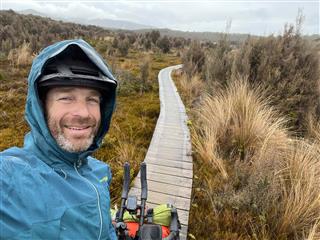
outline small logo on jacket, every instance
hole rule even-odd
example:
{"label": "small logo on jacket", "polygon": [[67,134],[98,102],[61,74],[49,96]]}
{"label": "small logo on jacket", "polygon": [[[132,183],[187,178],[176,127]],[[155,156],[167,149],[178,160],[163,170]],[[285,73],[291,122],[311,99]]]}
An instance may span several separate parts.
{"label": "small logo on jacket", "polygon": [[106,176],[101,179],[100,180],[101,183],[106,182],[108,182],[108,176]]}

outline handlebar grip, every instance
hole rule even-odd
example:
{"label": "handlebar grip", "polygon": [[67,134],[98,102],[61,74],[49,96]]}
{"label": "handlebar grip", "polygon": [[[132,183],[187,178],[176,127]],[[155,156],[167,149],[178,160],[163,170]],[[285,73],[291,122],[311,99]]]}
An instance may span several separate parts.
{"label": "handlebar grip", "polygon": [[179,230],[178,215],[177,210],[174,206],[171,210],[171,216],[170,231],[173,232],[178,232]]}
{"label": "handlebar grip", "polygon": [[146,163],[144,162],[142,162],[140,166],[140,172],[141,188],[141,199],[142,199],[146,200],[147,198],[148,189],[147,184],[146,167]]}
{"label": "handlebar grip", "polygon": [[178,240],[180,239],[179,234],[179,223],[177,210],[174,206],[171,210],[171,218],[170,229],[170,233],[168,237],[164,238],[161,239],[163,240]]}
{"label": "handlebar grip", "polygon": [[123,199],[127,199],[128,197],[129,188],[130,182],[130,166],[128,162],[127,161],[124,165],[124,172],[123,187],[122,194],[121,198]]}

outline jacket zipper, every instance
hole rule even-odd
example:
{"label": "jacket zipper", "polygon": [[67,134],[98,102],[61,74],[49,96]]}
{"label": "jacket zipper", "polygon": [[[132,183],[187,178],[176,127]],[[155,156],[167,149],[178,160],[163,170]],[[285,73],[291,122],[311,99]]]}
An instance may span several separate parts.
{"label": "jacket zipper", "polygon": [[94,184],[90,182],[87,178],[83,177],[78,171],[76,164],[76,161],[74,164],[74,168],[80,178],[84,179],[88,184],[92,186],[92,187],[95,191],[97,196],[98,203],[98,207],[100,220],[100,228],[98,240],[100,240],[102,232],[102,229],[103,223],[101,209],[100,204],[100,200],[99,193],[97,189],[94,185]]}

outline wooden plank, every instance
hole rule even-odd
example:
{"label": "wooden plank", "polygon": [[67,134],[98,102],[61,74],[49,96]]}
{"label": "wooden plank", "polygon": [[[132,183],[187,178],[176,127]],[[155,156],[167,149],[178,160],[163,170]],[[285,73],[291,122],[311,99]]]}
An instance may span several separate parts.
{"label": "wooden plank", "polygon": [[163,143],[172,144],[170,145],[175,145],[179,144],[180,146],[184,146],[183,145],[186,140],[189,141],[186,137],[186,135],[184,134],[180,134],[173,133],[169,134],[160,134],[155,136],[161,141],[161,145]]}
{"label": "wooden plank", "polygon": [[176,142],[180,143],[181,147],[183,144],[185,140],[189,141],[189,138],[184,134],[166,133],[162,134],[157,134],[156,137],[157,138],[161,140],[161,144],[171,144],[172,146],[172,143]]}
{"label": "wooden plank", "polygon": [[[148,197],[147,202],[149,202],[154,204],[158,204],[169,203],[176,207],[176,208],[188,211],[190,207],[190,199],[176,196],[169,195],[157,192],[154,192],[149,190],[148,193]],[[140,189],[133,187],[130,190],[129,195],[137,196],[137,197],[140,202]]]}
{"label": "wooden plank", "polygon": [[169,132],[175,133],[184,134],[184,133],[183,129],[179,126],[173,126],[175,125],[169,126],[167,126],[163,125],[164,128],[165,126],[165,130]]}
{"label": "wooden plank", "polygon": [[191,178],[193,177],[193,173],[192,170],[183,169],[179,168],[170,167],[158,165],[156,165],[148,163],[147,167],[147,171],[150,172],[167,173],[171,171],[173,171],[176,176],[182,176],[186,177]]}
{"label": "wooden plank", "polygon": [[171,161],[179,161],[181,162],[192,163],[192,158],[185,154],[179,154],[181,155],[176,154],[175,156],[169,155],[171,154],[160,153],[156,154],[151,152],[148,152],[146,158],[151,158],[160,161],[164,160]]}
{"label": "wooden plank", "polygon": [[157,147],[159,148],[157,149],[172,150],[177,150],[179,153],[180,151],[183,152],[184,150],[183,146],[176,144],[174,145],[165,143],[161,143],[161,145]]}
{"label": "wooden plank", "polygon": [[154,141],[158,140],[156,141],[160,142],[157,144],[159,144],[158,148],[159,147],[163,144],[174,146],[184,146],[184,141],[182,138],[181,140],[171,139],[160,137]]}
{"label": "wooden plank", "polygon": [[148,164],[149,163],[157,165],[166,166],[171,167],[184,169],[191,170],[193,169],[193,164],[189,162],[184,162],[171,160],[163,159],[159,159],[148,156],[145,158],[145,162]]}
{"label": "wooden plank", "polygon": [[148,175],[147,176],[147,180],[151,180],[163,183],[166,183],[178,186],[192,186],[192,178],[181,177],[179,176],[175,176],[159,173],[153,173]]}
{"label": "wooden plank", "polygon": [[164,128],[165,129],[176,129],[180,131],[183,131],[183,129],[181,125],[181,120],[175,120],[169,123],[164,122],[159,124],[159,126]]}
{"label": "wooden plank", "polygon": [[[181,148],[173,148],[163,147],[161,144],[157,149],[148,151],[148,154],[155,155],[159,155],[175,157],[179,158],[184,155],[185,155],[184,150]],[[172,145],[175,146],[179,146],[177,145]]]}
{"label": "wooden plank", "polygon": [[173,160],[180,161],[184,162],[184,155],[183,153],[173,152],[164,152],[164,151],[160,149],[156,152],[158,153],[152,152],[148,152],[148,157],[151,157],[156,159],[160,159]]}
{"label": "wooden plank", "polygon": [[173,131],[164,132],[166,131],[160,131],[156,133],[155,137],[158,138],[160,137],[161,138],[164,140],[180,140],[182,143],[184,139],[188,139],[188,135],[186,133],[182,132],[178,133]]}
{"label": "wooden plank", "polygon": [[179,233],[180,240],[186,240],[187,239],[188,227],[184,225],[181,226],[180,235]]}
{"label": "wooden plank", "polygon": [[[155,206],[164,203],[171,203],[177,207],[179,216],[182,226],[180,237],[181,240],[187,240],[187,235],[188,225],[193,172],[191,151],[190,134],[186,124],[187,119],[186,110],[183,104],[175,86],[170,76],[170,71],[165,70],[161,70],[159,74],[159,86],[160,104],[161,110],[153,136],[145,160],[147,164],[148,194],[148,206]],[[140,197],[140,180],[138,176],[134,181],[134,187],[130,189],[130,194],[134,193]]]}
{"label": "wooden plank", "polygon": [[182,129],[178,131],[170,129],[164,129],[164,128],[156,132],[156,136],[164,136],[162,135],[170,136],[174,136],[176,138],[184,139],[184,136],[188,135],[186,134],[187,133],[182,130],[184,129]]}
{"label": "wooden plank", "polygon": [[[150,191],[163,193],[166,194],[176,196],[187,198],[191,198],[191,187],[187,187],[181,186],[177,187],[177,186],[165,183],[158,182],[150,180],[148,182],[148,188]],[[140,179],[136,178],[133,183],[134,184],[133,186],[139,189],[141,188],[141,186]]]}
{"label": "wooden plank", "polygon": [[[171,158],[157,157],[153,155],[150,153],[148,153],[145,159],[145,161],[150,159],[152,162],[153,163],[160,165],[169,166],[174,166],[176,165],[171,165],[163,164],[163,162],[173,162],[177,163],[176,167],[184,167],[181,164],[186,163],[192,164],[188,161],[182,161],[183,156],[178,158]],[[190,169],[192,168],[188,168],[186,169]],[[180,164],[178,164],[179,162]]]}

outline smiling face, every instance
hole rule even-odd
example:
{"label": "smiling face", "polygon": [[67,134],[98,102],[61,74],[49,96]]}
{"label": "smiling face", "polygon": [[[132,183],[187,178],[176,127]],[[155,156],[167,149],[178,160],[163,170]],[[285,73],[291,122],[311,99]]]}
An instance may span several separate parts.
{"label": "smiling face", "polygon": [[101,119],[100,108],[100,100],[101,94],[97,91],[89,88],[75,87],[54,87],[47,92],[46,97],[45,104],[47,123],[51,133],[61,148],[69,152],[79,152],[87,150],[93,142],[94,138],[98,131]]}

